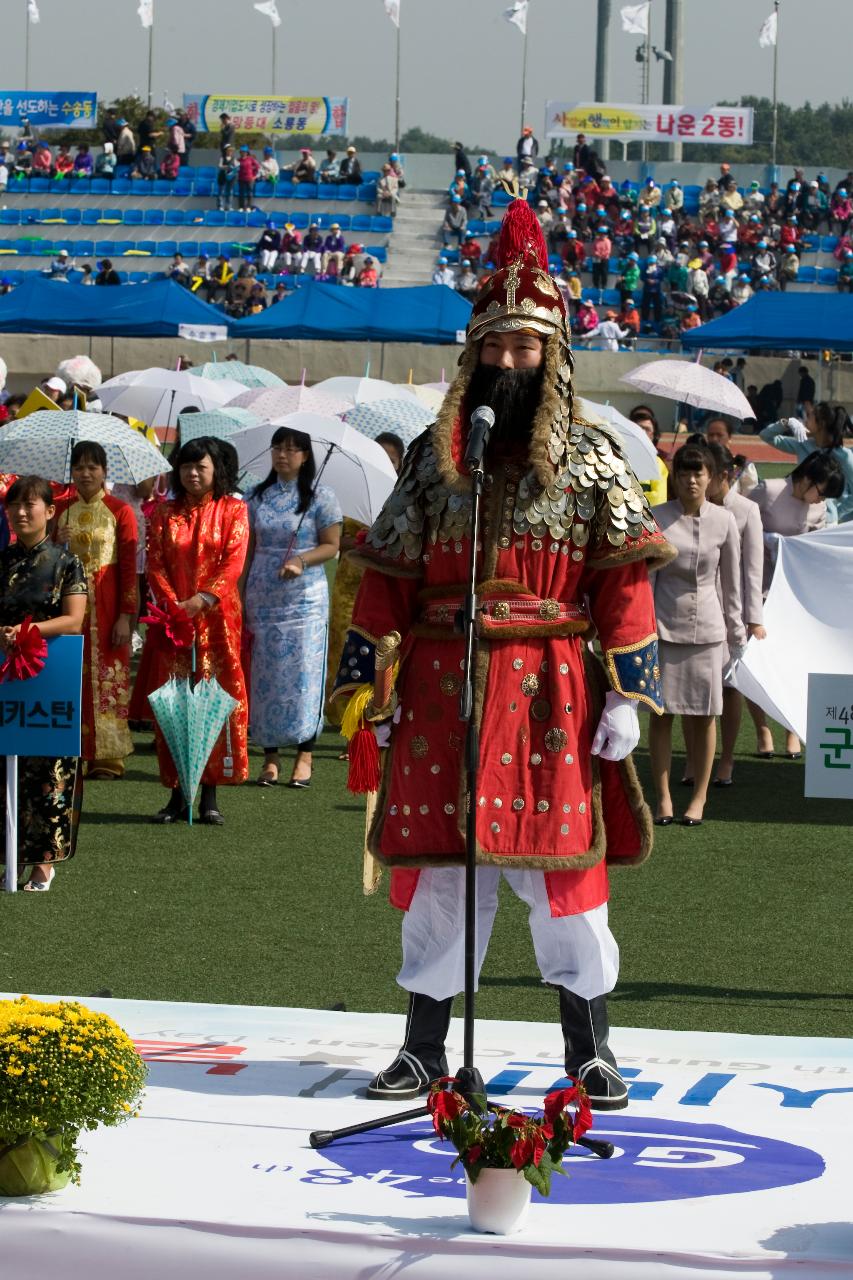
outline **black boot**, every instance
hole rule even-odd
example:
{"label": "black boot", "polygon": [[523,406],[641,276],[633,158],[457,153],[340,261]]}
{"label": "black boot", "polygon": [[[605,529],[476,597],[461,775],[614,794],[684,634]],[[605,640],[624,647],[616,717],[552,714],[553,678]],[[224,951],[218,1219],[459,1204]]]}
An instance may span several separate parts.
{"label": "black boot", "polygon": [[566,1051],[565,1065],[567,1075],[578,1080],[588,1092],[592,1110],[605,1111],[623,1109],[628,1105],[627,1087],[619,1073],[614,1055],[608,1046],[609,1023],[605,995],[586,1001],[565,988],[559,987],[561,1021]]}
{"label": "black boot", "polygon": [[188,809],[180,785],[172,790],[167,805],[153,816],[151,821],[160,824],[174,824],[188,821]]}
{"label": "black boot", "polygon": [[202,784],[199,806],[199,817],[202,824],[223,826],[224,819],[217,806],[216,789],[215,785],[207,784]]}
{"label": "black boot", "polygon": [[389,1067],[377,1074],[367,1087],[367,1096],[373,1098],[411,1099],[427,1091],[432,1080],[448,1075],[448,1068],[444,1050],[452,1009],[452,997],[439,1001],[422,994],[411,992],[404,1041],[399,1053]]}

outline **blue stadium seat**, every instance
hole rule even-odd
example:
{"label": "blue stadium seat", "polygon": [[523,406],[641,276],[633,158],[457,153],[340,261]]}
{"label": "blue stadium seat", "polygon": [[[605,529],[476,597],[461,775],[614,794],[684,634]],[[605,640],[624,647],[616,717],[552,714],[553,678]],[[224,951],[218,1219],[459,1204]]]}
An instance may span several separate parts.
{"label": "blue stadium seat", "polygon": [[50,188],[50,180],[45,178],[30,178],[28,181],[28,189],[31,194],[46,194]]}
{"label": "blue stadium seat", "polygon": [[797,277],[798,283],[805,284],[813,284],[817,283],[817,267],[805,265],[800,267]]}
{"label": "blue stadium seat", "polygon": [[186,223],[186,217],[187,211],[183,210],[169,209],[165,212],[165,225],[174,227],[177,226],[184,226]]}
{"label": "blue stadium seat", "polygon": [[99,257],[113,257],[116,253],[116,247],[115,242],[108,240],[99,240],[95,246],[95,251]]}
{"label": "blue stadium seat", "polygon": [[800,243],[800,254],[807,252],[816,252],[820,247],[820,235],[804,235]]}
{"label": "blue stadium seat", "polygon": [[149,273],[145,271],[133,271],[128,273],[128,279],[130,283],[146,283],[149,278]]}
{"label": "blue stadium seat", "polygon": [[826,286],[836,286],[838,281],[838,268],[820,268],[818,275],[818,284]]}
{"label": "blue stadium seat", "polygon": [[[146,198],[153,196],[155,193],[154,188],[156,183],[151,179],[138,178],[132,179],[129,178],[130,189],[128,193],[137,198],[141,197]],[[116,195],[115,184],[113,190]]]}
{"label": "blue stadium seat", "polygon": [[320,200],[333,201],[337,198],[338,187],[334,184],[318,182],[318,197]]}
{"label": "blue stadium seat", "polygon": [[215,180],[217,176],[217,167],[212,165],[201,165],[197,166],[186,166],[191,172],[193,180],[206,179],[211,180]]}
{"label": "blue stadium seat", "polygon": [[93,240],[76,240],[75,245],[76,255],[81,258],[94,255],[95,250]]}
{"label": "blue stadium seat", "polygon": [[228,227],[245,227],[247,223],[247,212],[239,210],[233,210],[227,212],[225,216],[225,225]]}
{"label": "blue stadium seat", "polygon": [[101,211],[97,209],[87,208],[83,208],[81,221],[83,226],[92,226],[97,225],[101,217]]}
{"label": "blue stadium seat", "polygon": [[144,221],[144,215],[142,210],[138,209],[126,209],[123,213],[123,223],[127,226],[142,226]]}
{"label": "blue stadium seat", "polygon": [[178,250],[177,245],[177,241],[173,240],[164,240],[157,243],[157,255],[161,257],[165,256],[170,257],[174,255]]}
{"label": "blue stadium seat", "polygon": [[153,183],[153,194],[159,197],[168,198],[172,196],[173,192],[173,184],[172,180],[166,179],[156,178]]}
{"label": "blue stadium seat", "polygon": [[21,210],[16,208],[12,209],[5,208],[0,211],[0,225],[9,226],[16,226],[20,224],[21,216]]}
{"label": "blue stadium seat", "polygon": [[279,199],[288,199],[292,198],[294,191],[294,184],[288,179],[284,178],[280,178],[276,185],[275,196]]}
{"label": "blue stadium seat", "polygon": [[268,220],[273,220],[279,228],[281,224],[282,215],[275,215],[258,209],[254,209],[248,214],[247,225],[253,228],[263,228]]}
{"label": "blue stadium seat", "polygon": [[459,249],[443,248],[440,252],[440,256],[443,256],[447,258],[448,262],[455,264],[459,263],[460,257]]}
{"label": "blue stadium seat", "polygon": [[142,252],[154,255],[158,253],[158,246],[156,241],[152,240],[138,240],[133,242],[133,248]]}
{"label": "blue stadium seat", "polygon": [[296,229],[303,230],[307,229],[309,225],[309,214],[302,212],[295,212],[285,216],[285,220],[293,224]]}
{"label": "blue stadium seat", "polygon": [[92,178],[90,185],[90,193],[93,195],[105,195],[110,194],[112,187],[111,179],[103,178]]}
{"label": "blue stadium seat", "polygon": [[351,229],[352,216],[345,214],[336,214],[332,219],[332,221],[336,221],[340,226],[341,232],[348,231]]}
{"label": "blue stadium seat", "polygon": [[356,201],[358,194],[358,186],[350,184],[344,184],[335,187],[335,192],[334,199],[337,201]]}
{"label": "blue stadium seat", "polygon": [[226,213],[219,210],[206,210],[204,216],[204,222],[206,226],[217,227],[224,227],[226,224]]}
{"label": "blue stadium seat", "polygon": [[371,215],[361,214],[352,215],[351,229],[356,232],[369,232],[372,228],[371,224],[372,220]]}
{"label": "blue stadium seat", "polygon": [[163,225],[165,218],[165,214],[163,210],[159,209],[144,210],[143,221],[144,226],[159,226]]}
{"label": "blue stadium seat", "polygon": [[122,256],[128,252],[128,251],[136,248],[136,242],[132,240],[121,240],[115,242],[114,254],[117,256]]}
{"label": "blue stadium seat", "polygon": [[68,191],[69,184],[67,179],[54,178],[50,180],[49,191],[52,196],[60,195],[64,196]]}
{"label": "blue stadium seat", "polygon": [[221,248],[219,241],[204,241],[199,243],[199,253],[205,255],[210,258],[214,258],[219,255]]}
{"label": "blue stadium seat", "polygon": [[373,215],[371,219],[371,230],[379,232],[392,232],[394,224],[392,217],[384,215]]}
{"label": "blue stadium seat", "polygon": [[208,198],[212,196],[216,190],[217,185],[216,182],[210,179],[197,179],[193,181],[192,193],[195,197],[204,198]]}
{"label": "blue stadium seat", "polygon": [[602,293],[602,300],[603,304],[612,307],[621,305],[621,296],[618,290],[612,289],[605,289]]}
{"label": "blue stadium seat", "polygon": [[67,225],[72,226],[80,225],[82,217],[82,210],[79,208],[71,208],[62,210],[62,215]]}
{"label": "blue stadium seat", "polygon": [[122,210],[117,208],[110,209],[104,209],[101,214],[101,221],[106,223],[113,222],[117,224],[122,223]]}
{"label": "blue stadium seat", "polygon": [[186,258],[195,258],[199,256],[200,250],[199,242],[194,240],[182,241],[178,243],[178,251]]}
{"label": "blue stadium seat", "polygon": [[61,219],[62,213],[58,207],[50,207],[41,210],[38,221],[45,222],[57,221]]}
{"label": "blue stadium seat", "polygon": [[316,183],[298,183],[293,186],[292,197],[298,199],[310,199],[314,200],[318,198],[318,191]]}
{"label": "blue stadium seat", "polygon": [[130,195],[132,188],[132,183],[130,179],[126,177],[114,177],[112,181],[112,194],[115,196],[121,196]]}
{"label": "blue stadium seat", "polygon": [[[93,180],[86,178],[71,178],[68,190],[70,194],[77,195],[89,195],[91,192],[91,184]],[[107,191],[110,190],[107,183]],[[96,180],[100,182],[106,180]]]}
{"label": "blue stadium seat", "polygon": [[363,180],[365,184],[376,183],[380,176],[380,170],[363,170]]}
{"label": "blue stadium seat", "polygon": [[119,278],[120,283],[127,283],[129,279],[129,273],[125,271],[118,271],[117,274]]}
{"label": "blue stadium seat", "polygon": [[179,174],[178,178],[174,182],[172,194],[176,197],[189,197],[192,193],[192,181],[190,177]]}
{"label": "blue stadium seat", "polygon": [[478,219],[469,219],[468,224],[468,230],[471,235],[483,234],[485,231],[485,221]]}
{"label": "blue stadium seat", "polygon": [[11,251],[18,252],[19,250],[19,242],[9,239],[0,240],[0,253],[7,253]]}
{"label": "blue stadium seat", "polygon": [[274,185],[271,181],[262,180],[256,183],[254,190],[255,198],[266,199],[273,198],[275,194]]}
{"label": "blue stadium seat", "polygon": [[822,251],[826,253],[832,253],[838,245],[839,237],[834,235],[828,235],[823,237],[821,244]]}
{"label": "blue stadium seat", "polygon": [[373,257],[379,262],[384,264],[387,260],[387,246],[376,246],[366,245],[366,253]]}

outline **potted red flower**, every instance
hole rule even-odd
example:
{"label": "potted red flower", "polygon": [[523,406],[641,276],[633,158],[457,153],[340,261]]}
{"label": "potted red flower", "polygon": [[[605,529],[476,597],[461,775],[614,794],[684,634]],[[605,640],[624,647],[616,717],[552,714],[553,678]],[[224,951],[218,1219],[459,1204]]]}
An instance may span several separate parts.
{"label": "potted red flower", "polygon": [[526,1219],[532,1186],[544,1196],[549,1195],[552,1174],[566,1175],[562,1160],[568,1148],[592,1126],[592,1115],[585,1090],[580,1086],[554,1091],[545,1097],[543,1113],[534,1115],[490,1104],[482,1095],[473,1095],[469,1101],[453,1088],[455,1080],[449,1076],[433,1083],[427,1103],[437,1135],[452,1142],[458,1153],[452,1167],[461,1162],[466,1174],[469,1215],[475,1230],[505,1235],[521,1229]]}

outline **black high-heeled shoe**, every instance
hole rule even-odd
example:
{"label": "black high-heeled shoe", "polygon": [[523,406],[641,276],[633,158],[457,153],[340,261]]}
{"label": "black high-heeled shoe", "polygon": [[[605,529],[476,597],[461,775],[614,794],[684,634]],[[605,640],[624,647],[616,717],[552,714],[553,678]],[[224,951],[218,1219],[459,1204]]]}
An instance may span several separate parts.
{"label": "black high-heeled shoe", "polygon": [[188,821],[188,808],[186,804],[180,787],[173,789],[168,804],[149,819],[153,823],[162,825],[175,824]]}

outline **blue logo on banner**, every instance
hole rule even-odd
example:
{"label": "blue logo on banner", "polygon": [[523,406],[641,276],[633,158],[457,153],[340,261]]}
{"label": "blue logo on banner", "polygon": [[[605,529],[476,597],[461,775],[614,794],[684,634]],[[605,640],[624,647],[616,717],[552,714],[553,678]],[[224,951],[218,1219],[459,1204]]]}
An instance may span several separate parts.
{"label": "blue logo on banner", "polygon": [[[819,1154],[807,1148],[776,1139],[739,1132],[722,1126],[634,1116],[621,1118],[598,1117],[592,1135],[612,1142],[617,1150],[608,1161],[587,1153],[570,1155],[566,1162],[569,1178],[553,1177],[549,1201],[559,1204],[618,1204],[659,1202],[706,1196],[743,1193],[799,1184],[821,1176],[826,1166]],[[436,1137],[429,1121],[419,1121],[337,1142],[327,1170],[314,1170],[302,1181],[340,1185],[361,1179],[396,1185],[405,1195],[465,1197],[464,1175],[460,1165],[450,1171],[454,1148]]]}
{"label": "blue logo on banner", "polygon": [[31,679],[6,681],[0,684],[0,755],[60,757],[80,755],[81,731],[80,725],[83,640],[82,636],[64,636],[49,640],[44,668]]}

